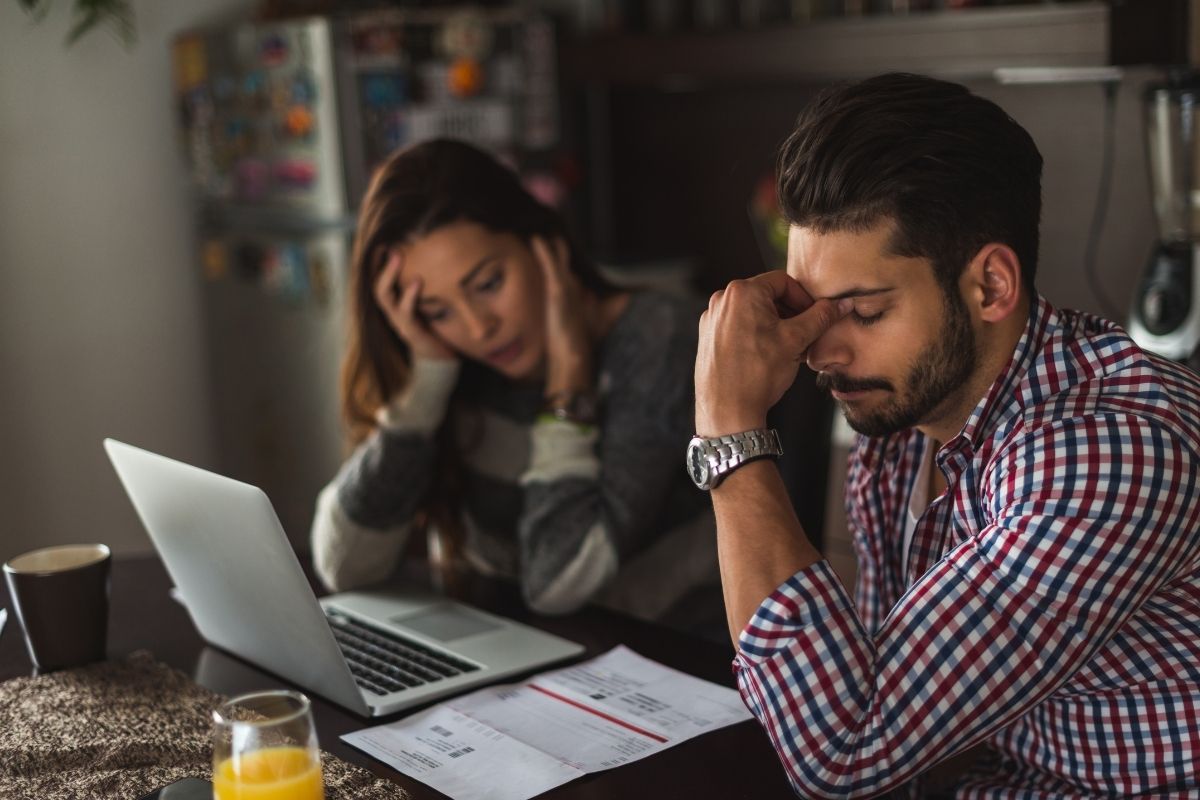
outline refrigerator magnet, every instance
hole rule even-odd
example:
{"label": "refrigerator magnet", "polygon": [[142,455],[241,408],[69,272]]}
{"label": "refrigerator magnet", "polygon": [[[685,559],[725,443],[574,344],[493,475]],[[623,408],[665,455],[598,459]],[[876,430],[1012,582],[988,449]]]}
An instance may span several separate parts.
{"label": "refrigerator magnet", "polygon": [[201,252],[201,262],[204,277],[210,281],[218,281],[225,278],[229,270],[229,262],[228,253],[224,243],[219,240],[211,239],[203,242]]}
{"label": "refrigerator magnet", "polygon": [[481,65],[472,58],[460,58],[453,62],[447,73],[447,81],[450,92],[453,96],[461,98],[473,96],[479,93],[482,88],[484,80],[484,74]]}
{"label": "refrigerator magnet", "polygon": [[438,43],[443,53],[452,58],[464,58],[482,61],[491,52],[494,39],[492,28],[484,17],[477,11],[468,9],[451,14],[444,23],[438,35]]}

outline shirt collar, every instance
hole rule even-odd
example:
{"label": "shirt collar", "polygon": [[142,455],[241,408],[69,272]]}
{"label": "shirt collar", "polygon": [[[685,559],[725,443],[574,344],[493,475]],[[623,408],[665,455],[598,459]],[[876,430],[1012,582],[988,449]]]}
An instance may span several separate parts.
{"label": "shirt collar", "polygon": [[960,433],[946,445],[946,451],[966,446],[975,451],[993,434],[1002,423],[1020,411],[1024,402],[1018,390],[1038,356],[1043,350],[1046,341],[1059,324],[1059,313],[1045,298],[1035,293],[1030,304],[1029,316],[1023,333],[1015,347],[1011,360],[970,414]]}

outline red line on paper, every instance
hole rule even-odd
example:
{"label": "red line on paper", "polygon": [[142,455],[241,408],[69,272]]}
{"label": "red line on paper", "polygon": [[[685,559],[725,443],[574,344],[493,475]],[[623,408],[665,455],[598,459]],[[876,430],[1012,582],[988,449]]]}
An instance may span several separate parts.
{"label": "red line on paper", "polygon": [[535,684],[528,684],[530,688],[534,689],[544,694],[588,712],[654,740],[666,744],[668,739],[658,734],[643,729],[596,709],[548,690]]}

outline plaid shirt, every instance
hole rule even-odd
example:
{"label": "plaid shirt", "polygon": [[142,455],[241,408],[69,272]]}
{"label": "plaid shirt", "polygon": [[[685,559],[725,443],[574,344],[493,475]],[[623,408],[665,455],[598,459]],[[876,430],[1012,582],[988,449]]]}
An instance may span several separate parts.
{"label": "plaid shirt", "polygon": [[960,434],[940,448],[934,459],[951,487],[920,516],[906,557],[901,553],[909,501],[927,439],[916,430],[856,442],[845,495],[860,565],[856,601],[852,602],[825,561],[798,572],[765,600],[741,636],[734,668],[745,703],[764,725],[797,791],[805,797],[871,796],[896,788],[917,794],[919,774],[958,751],[986,741],[995,757],[957,788],[959,797],[1015,798],[1081,796],[1200,797],[1200,378],[1179,366],[1143,353],[1118,326],[1077,312],[1057,311],[1039,297],[1010,364],[973,411]]}

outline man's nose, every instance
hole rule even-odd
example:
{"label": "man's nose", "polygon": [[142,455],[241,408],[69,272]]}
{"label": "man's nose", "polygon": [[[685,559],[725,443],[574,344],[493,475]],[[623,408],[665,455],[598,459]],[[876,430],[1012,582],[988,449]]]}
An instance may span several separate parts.
{"label": "man's nose", "polygon": [[842,326],[840,322],[835,324],[815,341],[806,352],[806,362],[810,369],[817,372],[826,371],[834,367],[844,367],[849,365],[852,359],[851,349],[838,329]]}

